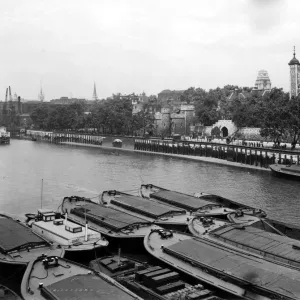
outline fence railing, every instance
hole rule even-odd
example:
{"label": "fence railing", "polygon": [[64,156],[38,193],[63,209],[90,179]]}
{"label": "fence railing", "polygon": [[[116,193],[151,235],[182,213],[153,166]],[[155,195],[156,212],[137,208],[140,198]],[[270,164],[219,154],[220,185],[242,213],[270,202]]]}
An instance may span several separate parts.
{"label": "fence railing", "polygon": [[300,163],[300,152],[298,151],[287,150],[258,147],[252,147],[246,146],[221,144],[205,142],[183,141],[174,142],[174,141],[155,140],[138,138],[140,139],[135,139],[134,145],[134,149],[143,151],[174,154],[191,156],[210,157],[248,165],[258,166],[262,168],[268,168],[270,164],[278,163],[281,164],[285,164]]}

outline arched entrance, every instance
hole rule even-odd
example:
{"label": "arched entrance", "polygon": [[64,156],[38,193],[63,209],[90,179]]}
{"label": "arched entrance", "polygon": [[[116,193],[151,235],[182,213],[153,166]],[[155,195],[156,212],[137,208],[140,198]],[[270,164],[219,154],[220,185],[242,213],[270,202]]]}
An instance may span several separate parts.
{"label": "arched entrance", "polygon": [[222,137],[227,137],[228,135],[228,131],[227,127],[224,127],[221,129],[222,133]]}

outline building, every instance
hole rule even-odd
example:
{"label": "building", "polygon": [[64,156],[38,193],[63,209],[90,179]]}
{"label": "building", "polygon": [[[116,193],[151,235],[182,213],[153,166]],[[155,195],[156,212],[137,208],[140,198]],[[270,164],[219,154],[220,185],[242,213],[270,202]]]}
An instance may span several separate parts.
{"label": "building", "polygon": [[78,99],[80,98],[76,98],[60,97],[62,98],[50,100],[50,104],[55,104],[66,105],[82,101],[86,101],[87,100],[82,98]]}
{"label": "building", "polygon": [[190,129],[193,124],[193,120],[195,115],[195,109],[194,105],[183,104],[178,107],[174,107],[170,105],[163,107],[160,112],[156,112],[154,116],[155,120],[155,134],[158,135],[170,136],[171,135],[190,135]]}
{"label": "building", "polygon": [[267,71],[265,70],[260,70],[258,73],[257,80],[256,78],[255,85],[255,89],[261,91],[266,91],[266,90],[270,91],[271,89],[271,82]]}
{"label": "building", "polygon": [[290,98],[294,96],[295,98],[299,94],[300,88],[300,64],[298,60],[295,55],[295,46],[292,60],[287,64],[290,66]]}

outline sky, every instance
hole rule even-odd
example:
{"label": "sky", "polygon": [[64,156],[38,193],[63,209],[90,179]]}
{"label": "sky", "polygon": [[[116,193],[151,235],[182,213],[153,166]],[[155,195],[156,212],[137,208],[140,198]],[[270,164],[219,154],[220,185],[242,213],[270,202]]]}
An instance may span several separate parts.
{"label": "sky", "polygon": [[92,98],[94,81],[96,83],[98,98],[106,98],[115,93],[136,93],[157,94],[164,89],[181,90],[191,87],[199,87],[206,89],[221,87],[227,84],[242,86],[254,86],[258,71],[262,69],[267,70],[273,86],[289,90],[289,62],[293,55],[293,46],[296,45],[296,56],[300,61],[300,1],[292,0],[135,0],[1,0],[0,23],[0,100],[4,100],[6,87],[11,86],[12,91],[25,99],[35,100],[42,85],[47,101],[62,96]]}

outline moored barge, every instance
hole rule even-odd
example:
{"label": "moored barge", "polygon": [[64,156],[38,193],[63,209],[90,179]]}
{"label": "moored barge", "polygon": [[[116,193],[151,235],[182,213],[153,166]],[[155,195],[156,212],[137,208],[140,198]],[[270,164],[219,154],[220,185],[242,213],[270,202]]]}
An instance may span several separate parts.
{"label": "moored barge", "polygon": [[54,256],[48,256],[42,255],[28,265],[22,281],[21,290],[22,295],[25,300],[33,300],[37,299],[41,300],[74,299],[98,299],[113,300],[117,299],[128,300],[143,300],[113,279],[100,272],[95,272],[91,269],[85,266]]}
{"label": "moored barge", "polygon": [[150,184],[142,184],[140,190],[141,196],[150,200],[154,199],[160,202],[169,204],[178,208],[184,209],[192,214],[199,216],[207,216],[222,217],[226,218],[227,214],[234,211],[230,208],[226,207],[222,204],[211,201],[208,199],[203,199],[190,195],[174,191],[169,190]]}
{"label": "moored barge", "polygon": [[17,220],[4,214],[0,214],[0,278],[2,283],[6,284],[7,280],[9,281],[13,280],[19,282],[21,279],[29,262],[32,261],[42,254],[61,256],[64,256],[64,249],[57,248],[50,244],[45,240],[33,233],[31,229]]}
{"label": "moored barge", "polygon": [[128,194],[114,190],[109,191],[104,191],[102,194],[101,201],[103,205],[119,210],[126,212],[135,216],[144,218],[153,223],[167,228],[178,230],[186,231],[189,222],[192,216],[184,210],[171,205],[154,200],[150,201],[144,198]]}
{"label": "moored barge", "polygon": [[296,164],[287,165],[281,164],[273,164],[269,166],[273,174],[279,177],[285,178],[288,179],[300,180],[300,165]]}
{"label": "moored barge", "polygon": [[64,218],[59,214],[55,213],[51,210],[39,209],[36,220],[30,222],[32,230],[35,234],[54,244],[64,248],[68,258],[72,257],[72,260],[80,261],[83,254],[87,261],[89,257],[94,258],[96,253],[100,253],[101,248],[108,246],[108,242],[99,232],[89,229],[87,224],[82,226],[71,221],[67,220],[67,214]]}
{"label": "moored barge", "polygon": [[62,202],[61,207],[62,214],[68,213],[68,219],[76,223],[84,226],[86,221],[91,229],[101,233],[108,239],[111,247],[117,246],[117,247],[121,246],[122,250],[127,249],[131,251],[139,250],[143,250],[143,239],[151,226],[151,222],[143,218],[134,216],[124,212],[92,202],[90,199],[75,196],[65,197]]}
{"label": "moored barge", "polygon": [[300,271],[283,265],[273,263],[258,257],[240,252],[203,238],[199,239],[183,233],[169,231],[165,229],[152,229],[146,237],[145,235],[144,243],[147,250],[150,254],[167,264],[205,282],[241,298],[252,300],[280,299],[291,300],[299,299],[300,295],[299,285],[300,285]]}

